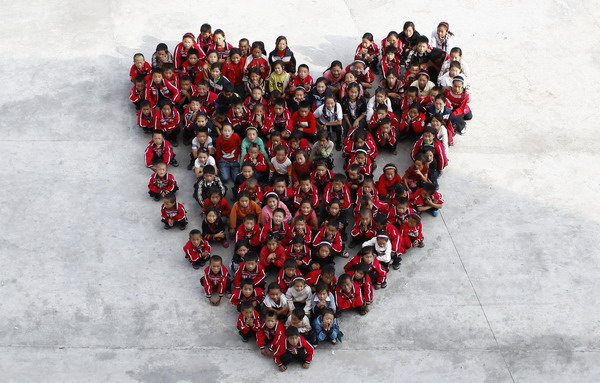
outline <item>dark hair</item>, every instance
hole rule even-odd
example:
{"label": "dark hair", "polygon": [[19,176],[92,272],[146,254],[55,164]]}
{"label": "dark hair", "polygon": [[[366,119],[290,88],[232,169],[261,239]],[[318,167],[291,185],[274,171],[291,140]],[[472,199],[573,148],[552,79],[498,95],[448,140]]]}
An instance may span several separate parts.
{"label": "dark hair", "polygon": [[[302,235],[295,235],[292,240],[291,243],[294,244],[303,244],[305,243],[304,238]],[[285,261],[284,264],[285,266]],[[302,218],[304,218],[303,216]]]}
{"label": "dark hair", "polygon": [[338,279],[338,285],[340,285],[345,282],[351,280],[351,276],[348,274],[345,273],[341,275],[340,276]]}
{"label": "dark hair", "polygon": [[372,33],[367,32],[363,34],[362,38],[364,39],[368,39],[369,41],[373,42],[374,38]]}
{"label": "dark hair", "polygon": [[322,270],[322,276],[323,274],[330,275],[334,275],[335,273],[335,269],[334,265],[330,264],[327,264],[323,266],[321,270]]}
{"label": "dark hair", "polygon": [[203,169],[203,174],[210,174],[214,175],[216,174],[215,167],[212,165],[205,165]]}
{"label": "dark hair", "polygon": [[152,131],[152,135],[157,134],[159,134],[164,137],[165,135],[163,131],[159,129],[156,129]]}
{"label": "dark hair", "polygon": [[317,293],[321,291],[328,291],[328,285],[325,283],[321,281],[320,281],[316,284],[315,288],[315,292],[317,292]]}
{"label": "dark hair", "polygon": [[300,64],[298,67],[298,69],[302,68],[306,68],[309,72],[310,71],[309,66],[306,64]]}
{"label": "dark hair", "polygon": [[329,70],[333,67],[337,66],[338,67],[343,68],[343,64],[339,60],[336,60],[332,61],[328,69]]}
{"label": "dark hair", "polygon": [[422,35],[420,36],[419,36],[417,40],[417,44],[422,43],[424,43],[429,44],[429,40],[426,36]]}
{"label": "dark hair", "polygon": [[230,57],[234,55],[235,54],[240,55],[241,57],[242,53],[241,55],[241,50],[238,48],[232,48],[230,51]]}
{"label": "dark hair", "polygon": [[219,255],[212,255],[209,260],[211,262],[218,262],[222,263],[223,261],[221,256]]}
{"label": "dark hair", "polygon": [[210,67],[211,70],[217,68],[221,70],[222,70],[222,63],[218,62],[214,62],[216,63],[212,63]]}
{"label": "dark hair", "polygon": [[332,180],[335,181],[343,182],[344,184],[347,180],[347,178],[345,174],[341,173],[336,173],[338,174],[335,174]]}
{"label": "dark hair", "polygon": [[411,21],[406,21],[403,26],[403,31],[407,29],[408,27],[412,27],[413,29],[414,30],[415,30],[415,26],[413,22]]}
{"label": "dark hair", "polygon": [[224,36],[225,36],[225,34],[223,30],[221,29],[216,29],[213,34],[213,35],[220,34]]}
{"label": "dark hair", "polygon": [[329,219],[327,226],[335,227],[336,229],[339,228],[339,221],[335,219],[331,219],[330,221]]}
{"label": "dark hair", "polygon": [[450,53],[459,53],[459,54],[462,58],[462,49],[459,47],[453,47],[450,51]]}
{"label": "dark hair", "polygon": [[390,45],[385,48],[385,54],[392,53],[396,54],[398,51],[397,47],[392,45]]}
{"label": "dark hair", "polygon": [[250,244],[249,240],[245,239],[240,239],[235,243],[234,252],[238,250],[239,248],[243,246],[249,248],[250,248]]}
{"label": "dark hair", "polygon": [[254,309],[252,302],[248,301],[244,301],[246,302],[242,302],[239,306],[239,310],[240,312],[243,311],[250,309]]}
{"label": "dark hair", "polygon": [[422,186],[423,190],[424,190],[430,193],[434,193],[437,189],[436,185],[430,182],[424,182]]}
{"label": "dark hair", "polygon": [[244,223],[246,221],[252,221],[256,222],[257,220],[257,219],[256,215],[252,214],[248,214],[244,219]]}
{"label": "dark hair", "polygon": [[297,318],[301,320],[304,319],[305,315],[304,309],[299,307],[297,307],[292,310],[292,315],[296,316]]}
{"label": "dark hair", "polygon": [[[254,50],[255,48],[259,48],[263,54],[264,55],[266,55],[266,52],[264,44],[262,41],[254,41],[251,46],[251,50]],[[260,73],[260,71],[257,72]],[[256,69],[258,69],[257,67]]]}
{"label": "dark hair", "polygon": [[254,261],[258,262],[259,257],[257,253],[253,251],[249,251],[245,256],[244,258],[246,262],[249,261]]}
{"label": "dark hair", "polygon": [[388,219],[387,218],[384,214],[379,213],[375,215],[374,220],[375,223],[384,224],[386,223]]}
{"label": "dark hair", "polygon": [[151,104],[149,100],[141,100],[140,103],[140,108],[148,106],[151,106]]}
{"label": "dark hair", "polygon": [[319,130],[316,135],[316,139],[319,140],[325,138],[329,139],[330,137],[329,133],[327,130],[323,129],[324,130]]}
{"label": "dark hair", "polygon": [[206,23],[205,23],[201,25],[200,32],[203,33],[207,32],[211,32],[212,28],[210,24]]}
{"label": "dark hair", "polygon": [[254,288],[253,280],[249,278],[245,278],[241,280],[240,287],[242,287],[248,285],[253,286]]}
{"label": "dark hair", "polygon": [[[296,269],[297,267],[295,259],[289,258],[285,260],[282,266],[283,269],[292,268]],[[294,243],[293,241],[292,243]]]}
{"label": "dark hair", "polygon": [[201,236],[201,231],[197,229],[194,229],[189,232],[189,234],[190,239],[192,235],[200,234]]}
{"label": "dark hair", "polygon": [[299,336],[299,329],[293,326],[289,326],[285,331],[285,333],[286,337]]}
{"label": "dark hair", "polygon": [[[276,213],[282,213],[284,216],[284,218],[286,214],[284,209],[280,208],[276,208],[275,210],[274,208],[273,215]],[[279,200],[278,196],[277,199]]]}
{"label": "dark hair", "polygon": [[247,162],[243,162],[241,168],[248,166],[252,168],[253,171],[255,168],[254,164],[252,162],[246,161]]}
{"label": "dark hair", "polygon": [[396,204],[400,204],[400,203],[404,204],[409,202],[409,201],[408,197],[403,197],[400,196],[396,197]]}
{"label": "dark hair", "polygon": [[267,287],[267,292],[271,290],[280,290],[281,292],[281,286],[276,282],[271,282]]}
{"label": "dark hair", "polygon": [[423,153],[419,153],[415,158],[415,161],[419,161],[423,163],[427,162],[426,161],[426,158],[424,154]]}
{"label": "dark hair", "polygon": [[169,52],[168,47],[165,43],[159,43],[156,47],[155,51],[162,51]]}
{"label": "dark hair", "polygon": [[175,203],[176,201],[176,194],[174,192],[170,192],[164,196],[164,200]]}

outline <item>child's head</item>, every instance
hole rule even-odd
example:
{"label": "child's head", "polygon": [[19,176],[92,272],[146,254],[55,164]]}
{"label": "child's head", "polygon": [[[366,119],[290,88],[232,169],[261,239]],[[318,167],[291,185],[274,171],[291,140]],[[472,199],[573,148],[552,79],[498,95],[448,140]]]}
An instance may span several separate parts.
{"label": "child's head", "polygon": [[462,57],[462,49],[458,47],[453,47],[450,52],[450,59],[453,61],[460,61]]}
{"label": "child's head", "polygon": [[[254,311],[254,307],[252,303],[248,301],[247,301],[240,303],[240,311],[243,315],[243,316],[247,318],[251,318],[253,315]],[[247,297],[248,297],[252,294],[253,290],[247,295],[244,293],[244,289],[242,286],[242,293]],[[252,287],[252,285],[249,286]]]}
{"label": "child's head", "polygon": [[347,293],[351,291],[353,288],[353,284],[351,276],[345,273],[338,278],[338,285],[342,291]]}
{"label": "child's head", "polygon": [[159,43],[156,48],[155,52],[156,56],[161,63],[167,63],[169,59],[168,54],[169,56],[169,51],[167,45],[164,43]]}
{"label": "child's head", "polygon": [[[292,249],[297,252],[302,251],[305,245],[304,238],[302,235],[295,235],[292,240]],[[294,260],[292,259],[287,259],[292,261]],[[284,262],[284,266],[285,268],[285,264]]]}
{"label": "child's head", "polygon": [[415,49],[418,54],[423,54],[427,51],[429,43],[429,39],[425,36],[421,35],[417,40],[417,45],[416,43]]}
{"label": "child's head", "polygon": [[380,129],[382,133],[390,133],[392,129],[391,120],[387,117],[382,118],[379,123],[380,125]]}
{"label": "child's head", "polygon": [[318,94],[324,94],[327,88],[327,80],[323,77],[319,77],[315,82],[315,87]]}
{"label": "child's head", "polygon": [[[184,75],[182,76],[181,77],[181,82],[180,80],[181,89],[189,92],[192,86],[192,77],[188,75]],[[198,110],[198,108],[197,107],[194,111]],[[190,102],[191,104],[191,99]],[[190,108],[191,110],[191,105]]]}
{"label": "child's head", "polygon": [[351,82],[348,86],[347,93],[348,91],[348,96],[350,100],[357,100],[360,94],[360,88],[359,84],[355,82]]}
{"label": "child's head", "polygon": [[412,213],[407,216],[407,223],[409,227],[416,227],[421,222],[421,218],[418,214]]}
{"label": "child's head", "polygon": [[308,115],[310,111],[310,102],[306,100],[304,101],[302,101],[299,105],[298,112],[300,116],[304,118],[304,117],[308,116]]}
{"label": "child's head", "polygon": [[287,152],[286,148],[282,145],[279,145],[274,148],[275,156],[278,162],[283,163],[285,160],[287,156]]}
{"label": "child's head", "polygon": [[150,116],[152,113],[152,108],[149,100],[141,100],[140,103],[140,110],[142,114],[146,116]]}
{"label": "child's head", "polygon": [[200,35],[202,39],[206,39],[210,37],[212,29],[211,25],[207,23],[205,23],[201,25],[200,31]]}
{"label": "child's head", "polygon": [[258,254],[252,251],[248,251],[244,258],[245,266],[246,270],[252,272],[258,267],[258,258],[259,260]]}
{"label": "child's head", "polygon": [[291,326],[286,329],[285,333],[287,341],[291,346],[297,346],[300,341],[298,328],[293,326]]}
{"label": "child's head", "polygon": [[343,66],[340,60],[334,60],[331,64],[329,68],[329,69],[331,73],[332,77],[336,79],[339,78],[343,70]]}
{"label": "child's head", "polygon": [[330,216],[332,216],[337,217],[340,212],[341,208],[341,204],[339,199],[335,198],[333,198],[327,207],[327,211]]}
{"label": "child's head", "polygon": [[239,239],[235,244],[234,251],[242,260],[246,260],[245,259],[246,254],[250,251],[250,245],[249,240],[245,239]]}
{"label": "child's head", "polygon": [[414,119],[414,118],[418,117],[419,113],[420,105],[418,101],[416,101],[409,105],[408,114],[409,117]]}
{"label": "child's head", "polygon": [[434,140],[436,135],[436,129],[430,126],[427,126],[424,130],[422,135],[423,139],[423,143],[428,144],[432,144]]}
{"label": "child's head", "polygon": [[145,61],[145,57],[144,56],[142,53],[136,53],[133,57],[133,61],[136,68],[138,69],[142,69],[144,65]]}
{"label": "child's head", "polygon": [[425,155],[421,153],[419,153],[416,157],[414,162],[415,168],[416,169],[420,171],[424,170],[423,169],[426,165],[427,164]]}
{"label": "child's head", "polygon": [[279,240],[277,236],[273,234],[271,234],[267,237],[266,242],[266,248],[270,251],[272,252],[276,250],[279,245]]}
{"label": "child's head", "polygon": [[440,22],[437,27],[437,36],[441,39],[447,37],[445,36],[449,34],[449,24],[446,22]]}
{"label": "child's head", "polygon": [[165,162],[161,162],[156,165],[156,172],[160,177],[164,177],[168,170],[167,164],[163,163]]}
{"label": "child's head", "polygon": [[333,324],[333,323],[335,319],[334,313],[332,309],[327,308],[323,310],[322,309],[321,317],[321,321],[322,325],[329,325]]}
{"label": "child's head", "polygon": [[408,204],[409,200],[408,197],[396,197],[396,208],[398,212],[403,214],[404,213],[408,210]]}
{"label": "child's head", "polygon": [[329,145],[330,139],[329,132],[326,130],[319,130],[317,133],[316,137],[318,142],[321,147],[326,147]]}
{"label": "child's head", "polygon": [[[263,95],[263,91],[261,87],[257,86],[256,86],[251,89],[251,98],[256,101],[260,101],[262,99]],[[264,105],[262,104],[255,104],[258,105]],[[256,112],[256,110],[252,110],[255,112]]]}
{"label": "child's head", "polygon": [[[297,231],[304,231],[306,228],[306,219],[304,216],[300,215],[294,218],[294,229]],[[303,240],[304,240],[302,236],[301,236]]]}
{"label": "child's head", "polygon": [[[285,109],[285,100],[282,99],[278,97],[273,102],[273,109],[276,115],[280,115],[284,113]],[[275,97],[272,95],[276,92],[271,92],[271,97]]]}
{"label": "child's head", "polygon": [[214,187],[209,190],[209,198],[211,203],[215,206],[219,204],[223,196],[222,195],[221,189],[218,187]]}
{"label": "child's head", "polygon": [[390,45],[385,48],[385,55],[387,60],[390,61],[394,60],[398,51],[397,47],[394,45]]}
{"label": "child's head", "polygon": [[384,166],[383,171],[384,174],[386,179],[390,181],[396,176],[397,172],[397,167],[393,163],[389,163]]}
{"label": "child's head", "polygon": [[273,212],[273,223],[277,225],[281,225],[285,220],[285,213],[284,209],[280,208],[276,208]]}
{"label": "child's head", "polygon": [[296,276],[293,281],[292,284],[293,288],[298,292],[302,291],[305,287],[306,285],[306,281],[304,277],[300,276]]}
{"label": "child's head", "polygon": [[[327,172],[328,169],[326,164],[325,162],[321,160],[322,161],[318,161],[315,166],[315,170],[319,177],[324,177]],[[329,139],[329,136],[327,136],[327,139]]]}
{"label": "child's head", "polygon": [[255,169],[253,163],[249,162],[243,162],[242,166],[240,171],[243,176],[243,178],[247,180],[253,177]]}
{"label": "child's head", "polygon": [[384,230],[386,227],[388,223],[388,219],[386,215],[381,213],[377,213],[373,218],[373,222],[376,230]]}
{"label": "child's head", "polygon": [[254,142],[252,142],[249,147],[248,146],[247,152],[250,157],[251,158],[256,159],[258,156],[260,152],[260,148],[258,144]]}
{"label": "child's head", "polygon": [[372,213],[371,209],[362,207],[359,213],[359,218],[361,226],[362,225],[370,225],[372,221]]}
{"label": "child's head", "polygon": [[283,265],[284,275],[289,278],[296,276],[297,268],[297,266],[295,260],[291,258],[289,258],[284,261]]}
{"label": "child's head", "polygon": [[367,152],[365,149],[361,148],[357,149],[356,148],[355,156],[355,162],[361,165],[365,165],[367,161]]}
{"label": "child's head", "polygon": [[435,96],[435,100],[434,103],[436,110],[442,110],[445,108],[446,104],[446,97],[442,94],[438,94],[440,95]]}
{"label": "child's head", "polygon": [[264,315],[264,321],[267,327],[267,328],[272,329],[277,325],[277,314],[275,311],[271,310],[267,310],[265,314]]}
{"label": "child's head", "polygon": [[306,314],[302,308],[297,307],[292,310],[291,317],[291,322],[293,326],[300,326]]}
{"label": "child's head", "polygon": [[249,82],[252,84],[259,84],[261,79],[261,73],[259,69],[257,68],[251,68],[248,70],[248,74]]}
{"label": "child's head", "polygon": [[387,232],[383,230],[378,230],[376,236],[376,242],[379,247],[385,247],[387,244],[389,240],[389,236]]}
{"label": "child's head", "polygon": [[269,192],[265,195],[264,200],[265,198],[265,203],[273,212],[274,214],[275,209],[277,209],[279,205],[279,198],[276,192]]}
{"label": "child's head", "polygon": [[204,147],[200,147],[198,150],[197,154],[197,158],[201,164],[207,164],[209,156],[208,149]]}
{"label": "child's head", "polygon": [[276,40],[276,49],[281,52],[282,51],[286,50],[287,46],[287,38],[284,36],[278,36]]}
{"label": "child's head", "polygon": [[309,74],[309,69],[308,65],[304,64],[300,64],[298,67],[297,72],[299,78],[301,79],[305,79]]}
{"label": "child's head", "polygon": [[218,255],[212,255],[209,260],[210,264],[210,269],[213,274],[217,274],[221,271],[222,261],[222,257]]}
{"label": "child's head", "polygon": [[282,144],[282,135],[280,131],[274,130],[276,131],[271,132],[270,139],[271,144],[273,148],[274,148]]}
{"label": "child's head", "polygon": [[368,32],[367,32],[363,34],[362,39],[362,45],[364,48],[368,48],[373,42],[374,38],[372,33]]}
{"label": "child's head", "polygon": [[373,264],[373,262],[375,258],[375,250],[373,246],[365,246],[360,250],[359,254],[363,263],[369,265]]}
{"label": "child's head", "polygon": [[206,64],[208,64],[210,69],[210,65],[214,64],[212,63],[217,63],[219,59],[218,54],[219,53],[215,50],[210,50],[207,52],[206,59]]}
{"label": "child's head", "polygon": [[426,198],[428,198],[432,196],[436,191],[437,190],[436,185],[430,182],[425,182],[422,186],[422,188],[421,195]]}
{"label": "child's head", "polygon": [[309,175],[307,174],[302,174],[299,178],[300,190],[306,193],[311,192],[312,188],[312,183]]}
{"label": "child's head", "polygon": [[360,180],[360,166],[356,164],[352,164],[348,169],[348,179],[352,181],[355,181]]}
{"label": "child's head", "polygon": [[417,80],[418,86],[422,89],[424,89],[429,81],[430,78],[428,73],[426,71],[422,71],[418,73]]}
{"label": "child's head", "polygon": [[167,194],[163,197],[163,203],[166,208],[171,208],[175,206],[176,202],[176,197],[175,193],[172,192]]}
{"label": "child's head", "polygon": [[205,217],[206,221],[210,224],[214,224],[219,218],[220,214],[220,210],[215,206],[211,206],[207,208]]}
{"label": "child's head", "polygon": [[354,74],[358,77],[363,73],[366,67],[366,65],[364,61],[362,60],[355,60],[353,63],[352,67]]}
{"label": "child's head", "polygon": [[237,201],[240,207],[244,208],[244,209],[248,208],[248,207],[250,203],[250,195],[247,191],[243,190],[245,191],[241,191],[238,195]]}
{"label": "child's head", "polygon": [[[301,103],[306,101],[306,92],[305,88],[301,86],[297,86],[294,90],[294,100]],[[306,113],[300,116],[305,117],[309,113]]]}
{"label": "child's head", "polygon": [[[334,280],[335,276],[335,269],[334,265],[330,264],[329,264],[322,266],[322,271],[320,277],[320,281],[321,281],[327,284],[331,284]],[[327,246],[329,245],[325,245],[323,246]]]}
{"label": "child's head", "polygon": [[262,56],[262,55],[266,55],[266,50],[262,41],[254,41],[252,44],[251,49],[251,53],[254,58],[258,58]]}
{"label": "child's head", "polygon": [[294,158],[295,162],[299,165],[304,165],[308,159],[308,156],[305,150],[301,149],[297,149],[294,154]]}
{"label": "child's head", "polygon": [[397,46],[399,38],[399,36],[397,32],[395,31],[390,31],[387,36],[386,39],[387,45],[390,46]]}
{"label": "child's head", "polygon": [[464,90],[464,80],[462,76],[458,75],[453,78],[452,85],[452,92],[456,94],[462,94]]}
{"label": "child's head", "polygon": [[270,298],[275,302],[279,302],[282,293],[280,285],[276,282],[273,282],[268,285],[267,289],[267,293]]}
{"label": "child's head", "polygon": [[329,220],[325,229],[326,232],[328,236],[334,237],[338,234],[339,230],[339,223],[336,219],[333,219]]}
{"label": "child's head", "polygon": [[334,110],[336,103],[335,97],[333,95],[329,95],[325,97],[325,102],[324,100],[325,107],[329,110]]}
{"label": "child's head", "polygon": [[332,187],[334,191],[338,192],[342,190],[347,180],[347,177],[342,173],[338,173],[334,175],[332,182]]}
{"label": "child's head", "polygon": [[220,29],[216,29],[213,35],[213,38],[216,45],[217,46],[221,47],[221,46],[225,45],[225,35],[224,31]]}
{"label": "child's head", "polygon": [[238,48],[232,48],[230,51],[230,56],[229,56],[232,63],[237,65],[240,61],[242,56],[242,53],[240,49]]}
{"label": "child's head", "polygon": [[279,75],[283,73],[284,71],[284,65],[282,60],[277,60],[273,65],[273,71],[277,74]]}
{"label": "child's head", "polygon": [[349,84],[357,82],[357,75],[353,72],[349,71],[345,73],[344,78],[344,82],[347,84]]}
{"label": "child's head", "polygon": [[210,75],[212,79],[216,79],[220,78],[222,69],[222,64],[219,62],[214,62],[216,63],[212,63],[210,67]]}
{"label": "child's head", "polygon": [[388,115],[388,110],[386,105],[384,104],[378,104],[376,108],[376,112],[378,120],[382,120],[382,119],[387,117]]}
{"label": "child's head", "polygon": [[315,287],[315,293],[317,298],[321,301],[325,301],[328,296],[329,293],[327,284],[322,281],[319,281]]}
{"label": "child's head", "polygon": [[164,140],[164,132],[161,130],[154,130],[152,133],[152,139],[153,143],[157,146],[161,146],[163,144]]}
{"label": "child's head", "polygon": [[375,95],[375,99],[376,103],[381,104],[385,103],[387,97],[387,93],[388,93],[386,89],[381,87],[377,89]]}
{"label": "child's head", "polygon": [[163,77],[171,81],[175,72],[175,67],[173,63],[166,63],[162,65],[163,73]]}
{"label": "child's head", "polygon": [[231,124],[227,123],[224,123],[222,127],[221,132],[224,139],[228,139],[232,137],[233,133],[233,128]]}
{"label": "child's head", "polygon": [[322,243],[317,249],[316,256],[317,259],[324,260],[330,258],[332,255],[332,249],[330,245],[326,243]]}
{"label": "child's head", "polygon": [[362,280],[367,274],[369,270],[369,266],[361,262],[354,267],[354,279],[357,280]]}
{"label": "child's head", "polygon": [[164,99],[160,101],[158,105],[162,114],[167,117],[172,115],[173,111],[173,107],[171,101],[168,99]]}
{"label": "child's head", "polygon": [[144,90],[146,85],[145,78],[143,75],[139,75],[135,77],[135,86],[138,91],[142,91]]}
{"label": "child's head", "polygon": [[205,165],[203,169],[203,176],[204,180],[208,183],[212,183],[215,180],[216,176],[216,170],[214,166],[212,165]]}
{"label": "child's head", "polygon": [[202,236],[201,231],[197,229],[194,229],[190,231],[189,236],[189,240],[192,244],[193,246],[197,248],[201,244],[202,240]]}
{"label": "child's head", "polygon": [[244,228],[247,230],[251,230],[255,227],[257,219],[255,215],[253,214],[248,214],[244,219]]}

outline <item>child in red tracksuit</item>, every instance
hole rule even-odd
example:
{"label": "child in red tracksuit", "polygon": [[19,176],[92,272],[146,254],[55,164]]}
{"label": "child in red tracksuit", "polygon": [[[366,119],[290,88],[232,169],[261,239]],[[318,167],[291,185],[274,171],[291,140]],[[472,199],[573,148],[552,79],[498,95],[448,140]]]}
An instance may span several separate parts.
{"label": "child in red tracksuit", "polygon": [[375,256],[375,250],[373,246],[365,246],[360,250],[359,254],[344,266],[344,271],[347,272],[354,269],[358,264],[363,263],[369,267],[368,274],[375,283],[374,287],[376,290],[387,287],[387,272],[377,259]]}
{"label": "child in red tracksuit", "polygon": [[[220,304],[221,300],[227,289],[229,274],[227,268],[223,265],[222,258],[218,255],[211,256],[209,266],[205,268],[203,276],[200,281],[204,289],[206,297],[207,297],[212,305],[216,306]],[[212,296],[216,290],[218,297],[214,300]]]}
{"label": "child in red tracksuit", "polygon": [[211,189],[209,193],[210,193],[209,198],[204,199],[203,209],[203,213],[204,211],[205,215],[209,207],[213,206],[217,208],[219,212],[220,217],[228,217],[231,212],[231,208],[229,203],[223,195],[221,189],[218,187],[214,187],[216,188]]}
{"label": "child in red tracksuit", "polygon": [[192,265],[195,270],[203,266],[209,258],[211,253],[211,247],[209,243],[202,238],[202,234],[200,230],[194,229],[189,232],[189,239],[183,248],[184,253],[186,258]]}
{"label": "child in red tracksuit", "polygon": [[134,63],[130,69],[130,79],[134,83],[137,76],[143,76],[146,81],[150,81],[152,68],[150,64],[145,61],[145,56],[141,53],[136,53],[133,57],[133,61]]}
{"label": "child in red tracksuit", "polygon": [[329,205],[333,199],[338,199],[340,202],[340,207],[342,210],[341,214],[345,216],[346,212],[351,206],[351,197],[349,189],[346,185],[347,177],[343,174],[339,173],[334,175],[331,182],[325,187],[323,194],[325,204]]}
{"label": "child in red tracksuit", "polygon": [[175,157],[172,146],[164,137],[164,132],[160,130],[155,130],[152,134],[152,138],[148,144],[145,151],[145,158],[146,166],[156,172],[156,164],[162,162],[166,164],[170,164],[177,167],[178,163]]}
{"label": "child in red tracksuit", "polygon": [[281,267],[282,267],[286,257],[285,251],[283,247],[280,243],[276,235],[271,234],[267,238],[266,242],[266,246],[262,247],[260,254],[260,262],[263,267],[267,270],[274,271],[278,272]]}
{"label": "child in red tracksuit", "polygon": [[283,323],[277,319],[277,314],[271,310],[267,310],[264,316],[263,323],[256,335],[258,346],[262,355],[267,356],[272,356],[274,350],[285,338],[285,328]]}
{"label": "child in red tracksuit", "polygon": [[379,197],[385,200],[389,200],[389,196],[392,192],[395,185],[402,182],[402,179],[398,173],[397,166],[391,163],[389,163],[384,166],[383,170],[383,174],[380,176],[376,186],[377,186],[378,193]]}
{"label": "child in red tracksuit", "polygon": [[185,208],[182,204],[177,202],[174,193],[170,193],[165,196],[163,200],[163,204],[161,208],[161,214],[162,218],[161,220],[164,224],[164,228],[168,230],[175,226],[179,226],[180,230],[185,230],[187,225],[188,221]]}
{"label": "child in red tracksuit", "polygon": [[310,367],[314,352],[314,347],[301,335],[296,327],[291,326],[285,331],[286,338],[275,348],[273,353],[274,361],[282,372],[287,370],[287,366],[290,362],[295,361],[302,363],[302,367],[306,369]]}
{"label": "child in red tracksuit", "polygon": [[250,302],[256,309],[263,302],[265,293],[263,289],[258,287],[254,287],[251,279],[244,279],[241,283],[241,287],[233,291],[230,300],[231,303],[236,306],[239,312],[241,308],[241,304],[245,302]]}
{"label": "child in red tracksuit", "polygon": [[159,116],[159,112],[155,109],[152,108],[150,102],[147,100],[141,100],[139,104],[140,109],[137,113],[137,118],[138,126],[143,129],[144,133],[148,133],[153,131],[157,120]]}
{"label": "child in red tracksuit", "polygon": [[347,274],[342,274],[339,278],[335,291],[336,306],[337,306],[336,316],[340,316],[343,311],[353,308],[357,309],[360,315],[364,315],[368,312],[365,304],[361,289],[357,283],[352,281],[352,277]]}
{"label": "child in red tracksuit", "polygon": [[243,342],[248,342],[248,341],[252,335],[256,335],[262,326],[262,324],[259,313],[256,311],[251,302],[243,302],[240,306],[240,312],[238,316],[237,324],[237,328]]}
{"label": "child in red tracksuit", "polygon": [[356,246],[356,245],[372,238],[375,236],[375,231],[373,227],[372,220],[373,214],[371,210],[367,208],[362,208],[360,211],[354,226],[351,232],[352,241],[349,245],[350,249]]}
{"label": "child in red tracksuit", "polygon": [[179,189],[173,175],[168,173],[168,168],[166,164],[161,162],[156,165],[156,172],[151,175],[148,186],[148,194],[153,197],[156,202],[162,197],[169,193],[175,193]]}
{"label": "child in red tracksuit", "polygon": [[255,286],[260,287],[264,287],[266,274],[264,269],[258,261],[258,255],[254,252],[249,252],[244,256],[244,261],[239,264],[239,267],[234,276],[233,283],[233,287],[240,288],[243,280],[249,279],[253,284]]}
{"label": "child in red tracksuit", "polygon": [[373,300],[373,285],[369,273],[369,266],[363,263],[360,263],[354,267],[354,270],[349,270],[348,273],[352,278],[352,281],[357,284],[360,288],[363,296],[365,306],[364,307],[365,311],[369,312],[371,304]]}
{"label": "child in red tracksuit", "polygon": [[342,257],[346,258],[350,255],[344,250],[344,245],[342,242],[339,222],[336,220],[331,220],[327,222],[327,224],[322,226],[316,235],[313,241],[313,249],[325,243],[330,245],[335,255],[344,256]]}
{"label": "child in red tracksuit", "polygon": [[[283,294],[292,286],[294,278],[298,276],[302,276],[295,259],[289,256],[287,249],[286,250],[286,254],[289,258],[285,260],[282,267],[277,276],[277,282],[280,287]],[[293,248],[293,244],[289,247]]]}
{"label": "child in red tracksuit", "polygon": [[403,181],[410,190],[414,192],[417,188],[422,186],[426,182],[428,182],[428,167],[425,156],[425,155],[421,153],[416,156],[414,163],[404,172]]}
{"label": "child in red tracksuit", "polygon": [[152,69],[152,81],[147,83],[145,93],[145,100],[148,100],[153,108],[157,105],[159,100],[163,97],[170,100],[174,103],[178,102],[180,97],[179,90],[171,83],[163,78],[163,70],[159,68]]}
{"label": "child in red tracksuit", "polygon": [[377,143],[377,147],[382,150],[385,149],[391,149],[393,155],[397,155],[397,132],[396,127],[393,126],[391,120],[386,117],[379,121],[379,126],[375,132],[375,138]]}

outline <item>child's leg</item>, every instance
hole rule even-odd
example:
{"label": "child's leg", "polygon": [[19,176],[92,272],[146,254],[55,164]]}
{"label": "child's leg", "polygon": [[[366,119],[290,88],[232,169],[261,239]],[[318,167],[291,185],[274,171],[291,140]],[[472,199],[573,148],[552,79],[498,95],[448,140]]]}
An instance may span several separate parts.
{"label": "child's leg", "polygon": [[187,217],[184,217],[184,218],[176,222],[174,226],[176,225],[179,226],[180,230],[185,230],[186,227],[188,223],[188,221]]}
{"label": "child's leg", "polygon": [[161,195],[162,194],[154,192],[149,190],[148,193],[151,196],[149,197],[155,198],[153,199],[157,201],[160,200],[161,196]]}
{"label": "child's leg", "polygon": [[178,127],[166,133],[166,138],[174,147],[178,146],[178,142],[177,139],[181,128],[179,127]]}
{"label": "child's leg", "polygon": [[231,177],[230,172],[230,168],[227,161],[223,159],[219,159],[217,165],[219,173],[219,176],[223,183],[227,182]]}
{"label": "child's leg", "polygon": [[192,140],[194,137],[194,132],[192,129],[188,128],[184,128],[183,131],[183,141],[184,145],[190,145]]}
{"label": "child's leg", "polygon": [[[192,170],[194,167],[195,162],[195,158],[194,158],[192,153],[191,152],[189,156],[190,158],[190,162],[188,164],[187,168],[188,170]],[[185,135],[184,137],[184,145],[185,143]]]}
{"label": "child's leg", "polygon": [[239,334],[242,338],[242,341],[247,343],[250,338],[251,334],[250,335],[251,331],[250,329],[247,333],[245,333],[241,330],[239,330]]}
{"label": "child's leg", "polygon": [[342,125],[334,126],[333,125],[333,130],[336,134],[336,144],[335,142],[336,150],[339,151],[342,149],[343,131],[344,133],[343,123]]}

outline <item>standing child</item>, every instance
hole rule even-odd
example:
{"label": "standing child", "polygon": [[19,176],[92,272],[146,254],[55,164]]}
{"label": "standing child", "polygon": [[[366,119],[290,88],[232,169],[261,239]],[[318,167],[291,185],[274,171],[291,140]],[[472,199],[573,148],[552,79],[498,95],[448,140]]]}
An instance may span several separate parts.
{"label": "standing child", "polygon": [[270,75],[268,81],[268,91],[272,92],[276,90],[280,92],[283,95],[288,87],[290,82],[290,74],[284,70],[284,64],[280,59],[273,64],[273,70]]}
{"label": "standing child", "polygon": [[209,243],[202,238],[202,233],[196,229],[192,229],[189,234],[189,239],[183,248],[185,257],[192,265],[195,270],[203,266],[209,258],[211,254],[211,247]]}
{"label": "standing child", "polygon": [[286,148],[281,145],[275,148],[275,156],[271,159],[270,164],[270,172],[269,179],[271,184],[275,178],[281,178],[285,179],[287,184],[291,186],[292,162],[288,157]]}
{"label": "standing child", "polygon": [[[220,304],[222,298],[226,291],[229,278],[229,274],[227,269],[223,264],[222,258],[218,255],[214,255],[210,257],[209,266],[205,268],[204,275],[201,279],[200,282],[204,289],[206,297],[207,297],[212,305],[216,306]],[[212,296],[216,290],[218,297],[214,300]]]}
{"label": "standing child", "polygon": [[287,39],[285,36],[278,36],[276,40],[276,45],[274,50],[270,52],[268,56],[268,60],[273,70],[276,62],[281,61],[284,65],[284,70],[288,73],[295,73],[296,69],[296,60],[292,51],[289,49]]}
{"label": "standing child", "polygon": [[168,193],[163,199],[163,204],[161,207],[161,214],[162,218],[161,220],[164,224],[164,229],[168,230],[175,226],[179,226],[180,230],[185,230],[188,222],[187,213],[184,206],[176,201],[176,197],[174,193]]}
{"label": "standing child", "polygon": [[368,32],[362,36],[362,42],[358,46],[355,53],[354,60],[362,60],[370,67],[374,74],[379,74],[378,64],[379,48],[374,42],[373,34]]}
{"label": "standing child", "polygon": [[166,164],[161,162],[156,165],[156,172],[151,175],[150,180],[148,186],[149,191],[148,192],[150,196],[154,198],[155,201],[158,201],[162,197],[169,193],[175,193],[179,189],[175,180],[172,174],[168,173],[168,168]]}

